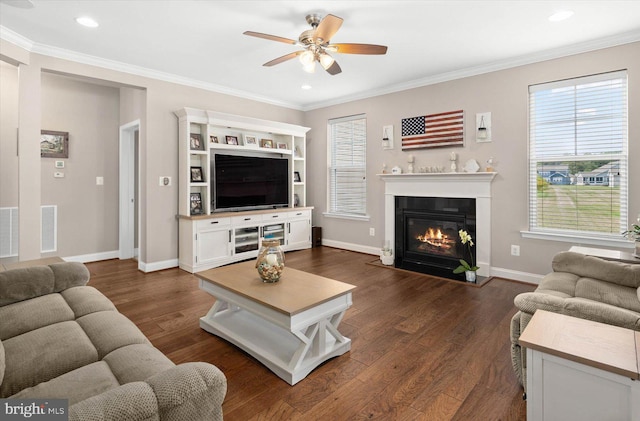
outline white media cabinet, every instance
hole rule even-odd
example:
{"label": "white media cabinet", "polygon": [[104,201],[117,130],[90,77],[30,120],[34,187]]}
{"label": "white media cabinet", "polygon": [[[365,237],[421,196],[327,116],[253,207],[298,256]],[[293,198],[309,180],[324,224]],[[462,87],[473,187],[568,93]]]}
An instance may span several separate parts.
{"label": "white media cabinet", "polygon": [[[306,133],[310,128],[290,124],[191,108],[184,108],[175,112],[179,120],[179,267],[192,273],[251,258],[256,258],[264,235],[279,239],[285,251],[311,247],[311,208],[306,207]],[[288,160],[290,185],[289,203],[287,208],[233,212],[215,212],[211,205],[211,187],[213,182],[210,167],[210,161],[215,153],[226,153],[258,157],[278,157]],[[194,180],[192,176],[192,168],[199,168],[200,179]],[[196,138],[195,148],[191,138]]]}

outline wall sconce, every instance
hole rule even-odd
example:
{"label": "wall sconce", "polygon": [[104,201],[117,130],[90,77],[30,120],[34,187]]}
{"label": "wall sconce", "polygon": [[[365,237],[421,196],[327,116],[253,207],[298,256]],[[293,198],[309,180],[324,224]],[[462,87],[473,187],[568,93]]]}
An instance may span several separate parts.
{"label": "wall sconce", "polygon": [[476,113],[476,141],[479,143],[492,142],[491,129],[491,112],[486,112],[484,113]]}
{"label": "wall sconce", "polygon": [[387,126],[383,126],[383,131],[382,148],[386,150],[395,148],[394,147],[393,140],[393,125],[389,125]]}

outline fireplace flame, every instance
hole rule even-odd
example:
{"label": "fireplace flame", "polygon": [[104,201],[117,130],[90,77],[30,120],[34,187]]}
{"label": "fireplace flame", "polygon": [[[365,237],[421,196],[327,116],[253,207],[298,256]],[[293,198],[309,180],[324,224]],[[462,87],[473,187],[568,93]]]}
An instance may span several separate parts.
{"label": "fireplace flame", "polygon": [[455,239],[450,239],[447,235],[443,234],[440,229],[428,228],[423,235],[419,235],[415,238],[420,242],[429,244],[429,245],[447,250],[451,248],[455,243]]}

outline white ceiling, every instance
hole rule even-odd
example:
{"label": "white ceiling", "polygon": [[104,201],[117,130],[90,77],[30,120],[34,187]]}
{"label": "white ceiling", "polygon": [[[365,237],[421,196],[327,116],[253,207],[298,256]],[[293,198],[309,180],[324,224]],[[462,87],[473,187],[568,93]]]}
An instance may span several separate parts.
{"label": "white ceiling", "polygon": [[[307,110],[347,101],[609,46],[640,40],[640,1],[298,1],[157,1],[147,0],[73,1],[33,0],[34,8],[26,9],[10,6],[11,0],[0,0],[0,37],[36,52],[177,82],[303,110]],[[242,32],[249,30],[295,39],[309,27],[305,20],[308,13],[333,14],[343,18],[345,23],[331,41],[338,43],[367,43],[388,45],[388,54],[381,56],[334,54],[343,70],[341,74],[332,77],[319,67],[314,74],[305,73],[296,59],[271,67],[262,67],[263,63],[296,50],[296,46],[245,36]],[[559,9],[572,9],[576,14],[566,21],[553,23],[546,18]],[[89,29],[76,24],[75,17],[89,15],[100,23],[99,28]],[[312,90],[301,90],[303,84],[311,84]]]}

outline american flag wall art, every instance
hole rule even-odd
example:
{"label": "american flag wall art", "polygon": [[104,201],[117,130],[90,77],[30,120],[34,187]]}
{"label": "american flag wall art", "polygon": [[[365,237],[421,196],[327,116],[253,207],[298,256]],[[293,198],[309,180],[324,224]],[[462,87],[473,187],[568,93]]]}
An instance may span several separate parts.
{"label": "american flag wall art", "polygon": [[402,119],[402,150],[450,146],[463,146],[464,142],[464,110],[453,111],[417,117]]}

